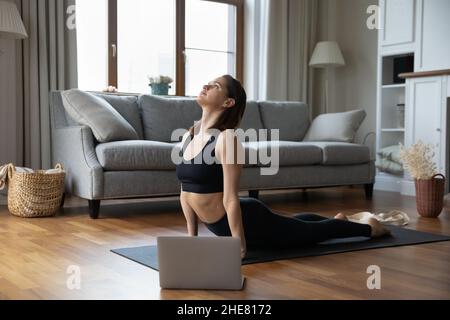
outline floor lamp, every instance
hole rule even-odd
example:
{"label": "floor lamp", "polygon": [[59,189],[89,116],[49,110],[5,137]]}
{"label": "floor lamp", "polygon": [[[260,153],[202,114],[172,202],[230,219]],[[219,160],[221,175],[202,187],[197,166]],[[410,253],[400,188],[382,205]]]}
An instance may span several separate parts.
{"label": "floor lamp", "polygon": [[335,67],[344,66],[345,62],[341,51],[338,44],[333,41],[321,41],[323,42],[318,42],[314,50],[310,61],[309,66],[316,68],[321,68],[326,69],[325,97],[325,113],[328,113],[329,103],[329,69]]}
{"label": "floor lamp", "polygon": [[[0,39],[23,39],[28,37],[27,33],[17,8],[13,3],[5,1],[0,1]],[[0,49],[0,55],[4,54]]]}

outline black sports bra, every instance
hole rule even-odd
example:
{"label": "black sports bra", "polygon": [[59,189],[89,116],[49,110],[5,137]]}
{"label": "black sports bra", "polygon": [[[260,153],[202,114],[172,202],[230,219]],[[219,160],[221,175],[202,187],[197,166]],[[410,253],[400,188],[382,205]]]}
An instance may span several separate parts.
{"label": "black sports bra", "polygon": [[[181,163],[176,166],[176,170],[177,176],[181,183],[183,191],[198,193],[210,193],[223,192],[223,172],[222,165],[217,160],[211,164],[207,164],[204,160],[206,156],[205,148],[211,143],[213,143],[211,156],[215,158],[215,149],[216,137],[212,136],[198,155],[189,161],[187,161],[183,158]],[[183,155],[187,146],[185,142],[182,154]],[[190,136],[192,141],[193,134],[191,134]],[[190,141],[188,138],[186,141]]]}

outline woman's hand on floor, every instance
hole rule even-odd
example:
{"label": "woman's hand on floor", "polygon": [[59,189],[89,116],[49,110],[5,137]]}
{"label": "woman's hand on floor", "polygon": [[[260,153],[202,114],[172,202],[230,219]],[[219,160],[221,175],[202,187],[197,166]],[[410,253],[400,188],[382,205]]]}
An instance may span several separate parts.
{"label": "woman's hand on floor", "polygon": [[247,251],[245,246],[241,246],[241,259],[244,259],[246,257]]}

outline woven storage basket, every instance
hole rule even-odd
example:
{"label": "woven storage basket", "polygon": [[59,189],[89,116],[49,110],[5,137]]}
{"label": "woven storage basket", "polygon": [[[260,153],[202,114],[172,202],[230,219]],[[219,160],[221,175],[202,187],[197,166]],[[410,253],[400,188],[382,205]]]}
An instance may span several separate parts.
{"label": "woven storage basket", "polygon": [[[28,218],[52,216],[57,212],[63,200],[65,175],[64,171],[57,173],[47,173],[43,170],[39,170],[32,173],[27,173],[17,172],[13,164],[8,164],[8,177],[7,181],[8,187],[8,208],[11,213],[16,216]],[[57,164],[54,168],[63,170],[61,164]]]}
{"label": "woven storage basket", "polygon": [[[445,177],[441,174],[436,174],[430,179],[425,180],[421,180],[415,179],[416,201],[417,209],[419,214],[424,217],[438,217],[441,212],[443,208],[443,200],[445,185]],[[438,175],[442,177],[442,179],[437,179]]]}

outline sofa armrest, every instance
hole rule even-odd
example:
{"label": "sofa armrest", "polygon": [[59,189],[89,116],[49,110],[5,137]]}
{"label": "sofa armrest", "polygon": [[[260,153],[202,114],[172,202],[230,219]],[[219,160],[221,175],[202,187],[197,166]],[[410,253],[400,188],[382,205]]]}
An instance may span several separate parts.
{"label": "sofa armrest", "polygon": [[103,197],[103,169],[98,161],[95,150],[94,137],[90,128],[86,126],[72,126],[53,129],[52,134],[52,138],[53,144],[52,148],[53,152],[53,161],[56,163],[61,163],[66,171],[66,192],[86,199],[97,199]]}
{"label": "sofa armrest", "polygon": [[360,143],[363,145],[367,146],[369,149],[370,153],[370,157],[371,161],[375,161],[376,159],[374,152],[375,146],[375,140],[373,140],[372,143],[367,143],[367,140],[369,136],[373,135],[374,137],[374,139],[376,139],[376,133],[374,132],[368,132],[364,137],[362,142]]}

